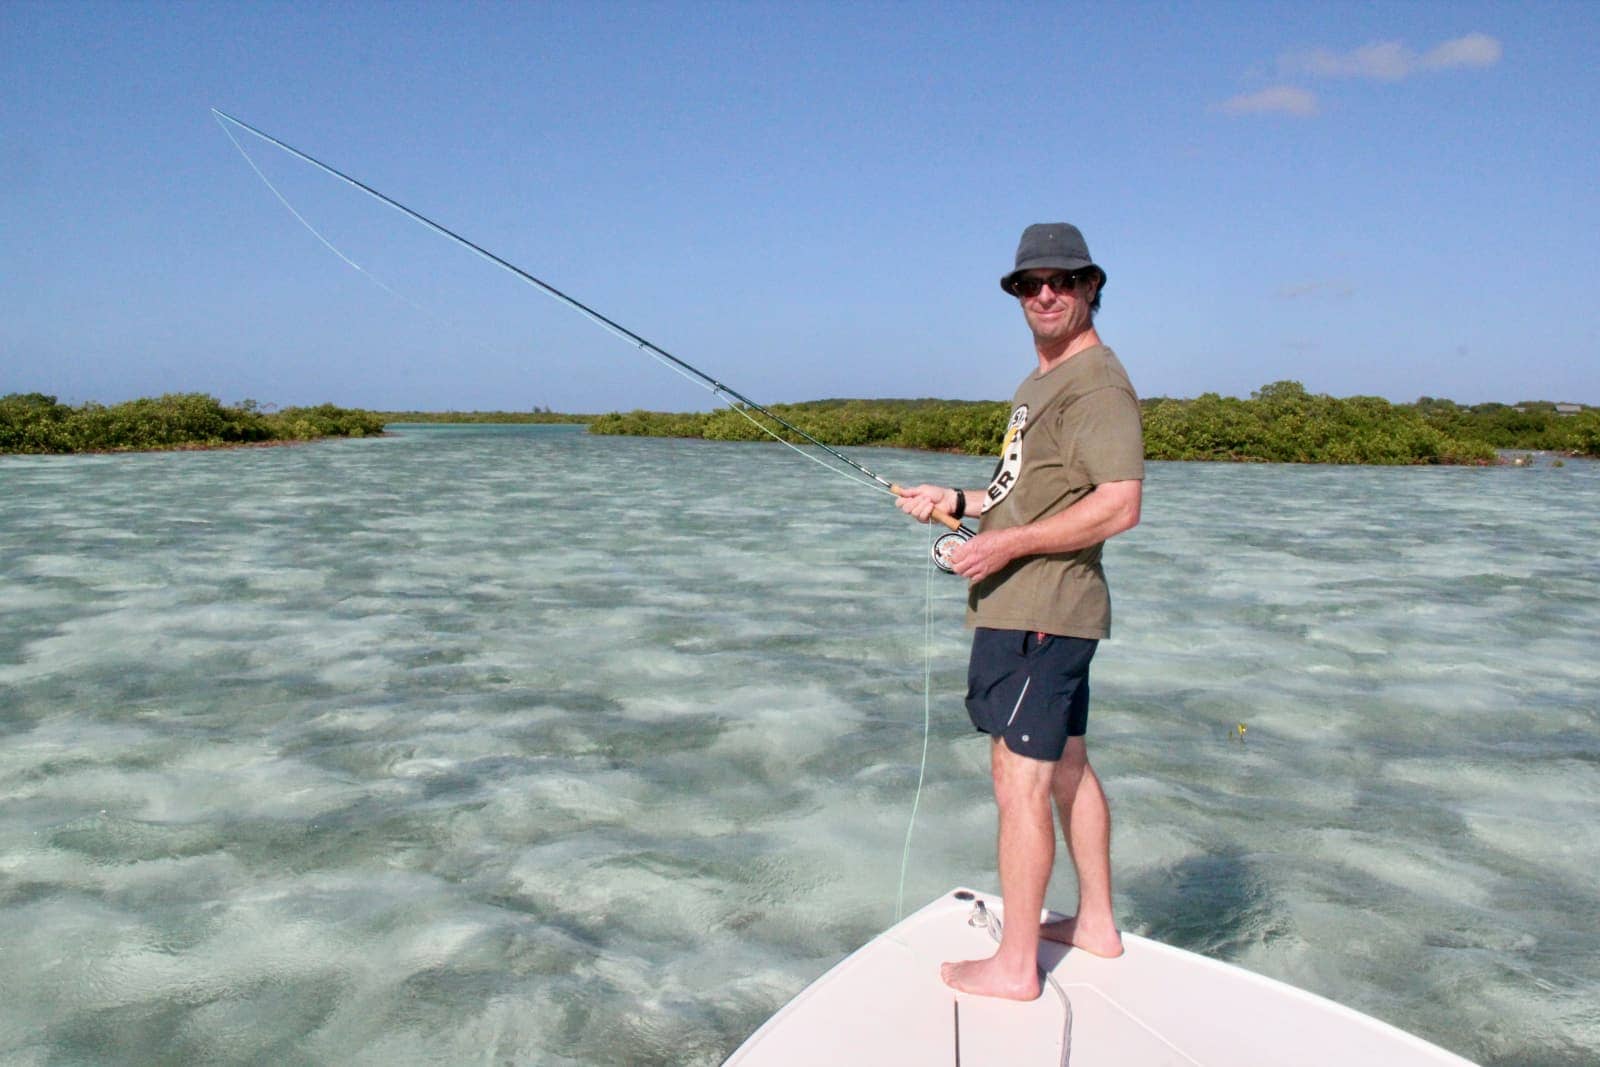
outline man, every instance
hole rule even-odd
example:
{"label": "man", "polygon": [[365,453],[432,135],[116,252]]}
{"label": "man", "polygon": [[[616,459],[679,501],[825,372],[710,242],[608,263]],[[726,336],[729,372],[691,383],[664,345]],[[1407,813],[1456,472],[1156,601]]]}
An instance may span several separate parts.
{"label": "man", "polygon": [[[1029,225],[1021,237],[1013,271],[1001,279],[1002,288],[1017,298],[1034,340],[1038,366],[1017,389],[1000,462],[988,489],[962,490],[926,485],[903,491],[897,506],[924,523],[935,509],[959,517],[976,503],[981,507],[980,532],[952,553],[954,570],[969,580],[967,623],[975,629],[966,702],[974,726],[991,737],[992,779],[999,812],[998,861],[1005,914],[1002,942],[993,958],[943,964],[943,981],[962,992],[1028,1000],[1040,994],[1037,952],[1041,936],[1108,958],[1122,954],[1122,941],[1112,912],[1109,808],[1085,750],[1089,664],[1100,639],[1109,636],[1110,602],[1101,562],[1102,542],[1138,524],[1142,489],[1143,453],[1138,400],[1123,367],[1095,331],[1094,318],[1107,275],[1093,262],[1079,229],[1066,223]],[[1078,879],[1079,905],[1074,917],[1042,926],[1039,919],[1056,852],[1052,796]]]}

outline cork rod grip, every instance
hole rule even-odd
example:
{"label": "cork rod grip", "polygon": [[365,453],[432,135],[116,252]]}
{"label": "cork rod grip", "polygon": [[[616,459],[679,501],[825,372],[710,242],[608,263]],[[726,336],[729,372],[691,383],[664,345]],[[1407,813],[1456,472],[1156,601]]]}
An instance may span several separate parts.
{"label": "cork rod grip", "polygon": [[[932,514],[931,518],[953,531],[961,529],[961,522],[945,512],[935,508]],[[906,495],[904,489],[898,485],[892,484],[889,488],[898,496]]]}

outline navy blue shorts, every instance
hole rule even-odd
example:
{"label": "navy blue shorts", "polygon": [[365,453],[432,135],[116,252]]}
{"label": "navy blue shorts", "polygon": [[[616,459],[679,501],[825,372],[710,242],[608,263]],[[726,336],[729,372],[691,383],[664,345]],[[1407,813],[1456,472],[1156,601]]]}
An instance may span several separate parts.
{"label": "navy blue shorts", "polygon": [[1086,733],[1089,702],[1089,666],[1098,645],[1097,640],[980,627],[975,630],[969,670],[966,706],[976,730],[1004,740],[1010,751],[1043,762],[1060,760],[1068,738]]}

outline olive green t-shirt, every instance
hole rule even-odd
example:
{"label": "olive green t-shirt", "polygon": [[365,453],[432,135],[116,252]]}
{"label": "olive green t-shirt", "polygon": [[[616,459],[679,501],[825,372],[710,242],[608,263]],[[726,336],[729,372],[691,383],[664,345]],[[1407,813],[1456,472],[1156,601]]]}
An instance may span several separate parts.
{"label": "olive green t-shirt", "polygon": [[[1122,365],[1108,347],[1098,345],[1070,357],[1044,374],[1031,373],[1017,389],[999,464],[984,499],[980,532],[1010,528],[1044,519],[1073,505],[1100,483],[1144,479],[1142,432],[1137,396]],[[1024,557],[969,587],[967,625],[1022,630],[1094,639],[1109,637],[1111,617],[1109,594],[1101,562],[1103,542],[1076,551]]]}

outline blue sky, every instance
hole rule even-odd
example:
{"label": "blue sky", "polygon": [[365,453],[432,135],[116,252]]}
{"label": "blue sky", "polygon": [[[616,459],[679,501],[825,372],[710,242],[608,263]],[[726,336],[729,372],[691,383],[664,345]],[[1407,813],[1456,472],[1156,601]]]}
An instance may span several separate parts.
{"label": "blue sky", "polygon": [[440,409],[706,409],[713,399],[551,300],[260,141],[240,140],[302,215],[392,292],[342,263],[286,212],[230,143],[208,109],[233,113],[428,214],[764,403],[844,396],[1007,397],[1033,358],[1017,308],[996,287],[1026,223],[1062,219],[1079,223],[1110,277],[1099,325],[1145,395],[1241,394],[1286,377],[1324,393],[1510,401],[1539,398],[1600,404],[1594,295],[1600,281],[1599,4],[1421,3],[1266,5],[68,3],[7,0],[0,20],[0,392],[41,391],[75,402],[199,390],[230,400]]}

